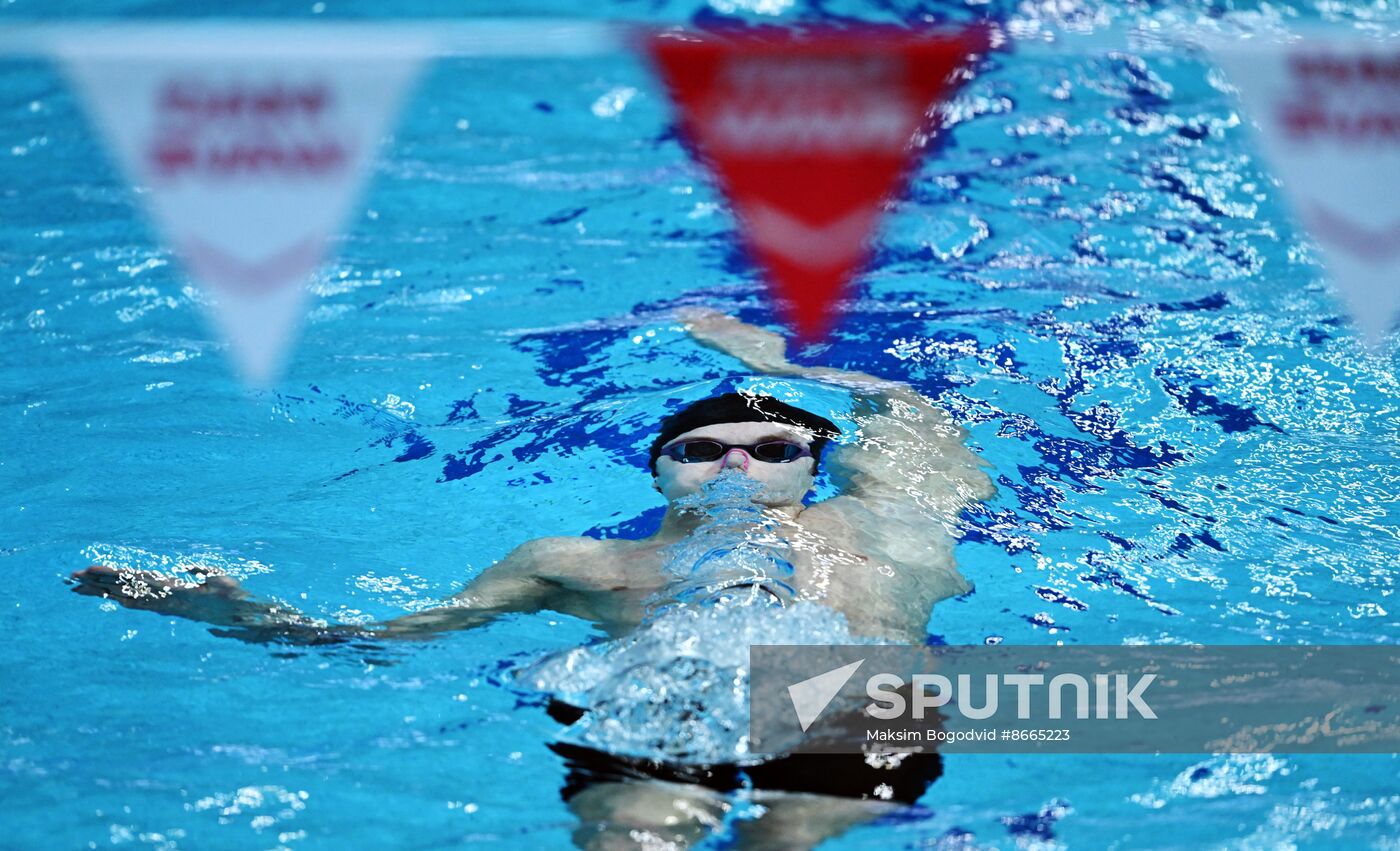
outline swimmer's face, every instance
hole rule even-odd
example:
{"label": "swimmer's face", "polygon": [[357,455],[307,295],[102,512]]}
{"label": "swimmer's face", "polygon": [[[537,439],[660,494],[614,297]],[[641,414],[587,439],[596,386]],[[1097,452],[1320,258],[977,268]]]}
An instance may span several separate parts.
{"label": "swimmer's face", "polygon": [[[804,456],[787,463],[766,462],[750,457],[743,450],[733,449],[715,461],[682,463],[664,454],[657,460],[655,486],[669,502],[693,494],[727,468],[737,469],[765,486],[754,500],[769,507],[798,506],[814,484],[816,462],[813,458]],[[692,440],[711,440],[728,445],[753,445],[775,440],[791,442],[807,448],[812,435],[798,429],[770,421],[712,424],[688,431],[668,442],[667,446]]]}

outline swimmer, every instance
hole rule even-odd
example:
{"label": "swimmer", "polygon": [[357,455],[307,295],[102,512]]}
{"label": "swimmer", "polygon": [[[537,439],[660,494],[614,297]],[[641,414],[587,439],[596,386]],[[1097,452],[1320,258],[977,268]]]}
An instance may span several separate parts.
{"label": "swimmer", "polygon": [[[694,592],[665,571],[670,552],[698,531],[704,518],[685,510],[686,500],[723,473],[746,475],[762,486],[753,497],[784,549],[782,582],[765,580],[747,597],[818,602],[844,615],[853,635],[922,644],[934,603],[971,590],[954,563],[952,526],[963,507],[992,495],[992,484],[964,443],[965,432],[909,385],[856,372],[791,364],[783,337],[712,311],[696,309],[681,315],[694,339],[766,375],[814,380],[848,389],[855,399],[855,441],[832,446],[838,428],[826,419],[763,395],[730,394],[703,400],[663,419],[649,454],[653,485],[669,503],[658,532],[641,540],[552,537],[527,541],[437,607],[368,626],[329,625],[281,604],[255,599],[230,578],[194,568],[195,582],[160,574],[94,566],[73,575],[76,593],[113,599],[122,605],[211,623],[216,633],[249,641],[313,645],[358,640],[419,639],[486,624],[503,615],[552,611],[584,618],[614,638],[633,634],[660,607]],[[670,767],[557,748],[572,768],[564,796],[582,824],[575,838],[583,848],[636,847],[650,840],[686,847],[717,830],[729,805],[724,793],[742,786],[775,792],[761,818],[738,821],[735,838],[741,847],[809,847],[876,815],[866,799],[915,801],[939,771],[936,754],[882,772],[856,756],[791,756],[742,770],[734,766]],[[820,462],[824,463],[839,495],[806,506]],[[587,709],[555,705],[551,713],[568,724]]]}

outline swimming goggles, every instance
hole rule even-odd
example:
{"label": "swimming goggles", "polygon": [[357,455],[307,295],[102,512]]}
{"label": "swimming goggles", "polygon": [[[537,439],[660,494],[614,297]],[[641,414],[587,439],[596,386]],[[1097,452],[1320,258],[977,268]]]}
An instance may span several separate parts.
{"label": "swimming goggles", "polygon": [[737,449],[746,453],[750,458],[769,463],[788,463],[804,457],[813,457],[809,447],[794,442],[775,440],[749,445],[727,444],[707,439],[696,439],[673,444],[663,449],[662,453],[680,463],[704,463],[719,460],[732,450]]}

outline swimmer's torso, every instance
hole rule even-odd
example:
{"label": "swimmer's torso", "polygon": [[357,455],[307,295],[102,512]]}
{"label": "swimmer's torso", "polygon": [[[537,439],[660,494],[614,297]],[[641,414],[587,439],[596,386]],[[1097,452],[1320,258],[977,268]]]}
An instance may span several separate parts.
{"label": "swimmer's torso", "polygon": [[[937,601],[969,590],[952,561],[951,538],[928,522],[903,528],[888,515],[866,516],[867,506],[838,498],[812,506],[769,530],[782,544],[781,562],[790,567],[790,575],[776,576],[754,588],[737,579],[728,594],[715,599],[713,581],[699,594],[696,582],[677,575],[672,563],[677,539],[658,536],[638,541],[558,538],[543,542],[539,572],[558,587],[557,609],[593,620],[613,636],[629,633],[669,603],[729,605],[737,597],[743,602],[781,605],[796,600],[820,603],[844,614],[853,633],[868,637],[919,642],[924,638],[930,610]],[[866,530],[880,529],[878,540]]]}

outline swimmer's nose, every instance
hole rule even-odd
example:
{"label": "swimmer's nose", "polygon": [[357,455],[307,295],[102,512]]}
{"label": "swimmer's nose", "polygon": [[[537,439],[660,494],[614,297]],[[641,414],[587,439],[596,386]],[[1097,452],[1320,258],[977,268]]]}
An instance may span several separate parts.
{"label": "swimmer's nose", "polygon": [[743,450],[737,449],[730,449],[726,454],[723,460],[723,468],[728,469],[737,467],[746,472],[749,467],[750,459],[748,455]]}

